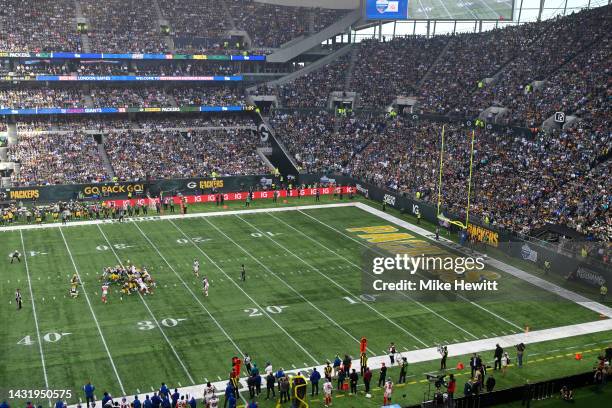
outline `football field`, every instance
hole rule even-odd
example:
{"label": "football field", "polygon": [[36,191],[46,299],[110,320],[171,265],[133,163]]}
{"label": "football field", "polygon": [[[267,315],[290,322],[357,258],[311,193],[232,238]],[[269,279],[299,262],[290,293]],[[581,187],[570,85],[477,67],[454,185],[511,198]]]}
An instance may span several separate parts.
{"label": "football field", "polygon": [[[96,386],[98,399],[103,389],[116,396],[150,393],[164,381],[173,387],[186,387],[227,380],[232,357],[249,354],[261,370],[269,360],[275,369],[300,370],[322,365],[339,354],[358,358],[360,337],[368,338],[368,355],[378,369],[391,341],[412,362],[428,360],[438,344],[464,344],[461,354],[449,346],[452,356],[490,348],[478,342],[524,333],[527,327],[532,333],[565,326],[605,322],[595,310],[570,301],[506,272],[487,266],[487,277],[499,281],[500,295],[478,299],[417,299],[401,292],[383,300],[363,292],[363,251],[390,249],[376,244],[409,245],[428,255],[453,251],[366,208],[353,205],[323,205],[302,208],[287,206],[273,210],[231,211],[143,219],[139,221],[78,223],[60,228],[57,224],[0,231],[1,247],[6,254],[17,249],[24,255],[20,263],[0,263],[0,318],[5,328],[0,338],[0,391],[24,389],[71,390],[70,405],[82,398],[81,387],[89,380]],[[118,286],[111,285],[108,304],[101,301],[101,273],[104,267],[130,263],[148,270],[158,285],[152,295],[122,295]],[[69,297],[70,279],[76,273],[81,282],[77,299]],[[20,288],[24,298],[23,310],[15,310],[14,289]],[[211,282],[209,297],[203,296],[201,279],[205,274]],[[194,258],[200,261],[200,279],[191,271]],[[246,271],[246,281],[240,280],[242,264]],[[578,333],[569,333],[555,338],[571,337]]]}

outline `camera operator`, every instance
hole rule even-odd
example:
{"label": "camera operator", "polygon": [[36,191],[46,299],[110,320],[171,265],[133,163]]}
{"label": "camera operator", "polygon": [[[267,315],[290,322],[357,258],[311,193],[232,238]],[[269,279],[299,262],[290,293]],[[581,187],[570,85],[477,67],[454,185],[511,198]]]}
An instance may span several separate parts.
{"label": "camera operator", "polygon": [[454,395],[456,391],[456,385],[457,387],[456,381],[453,374],[450,374],[449,380],[447,384],[446,383],[448,398],[450,408],[454,406],[453,401]]}
{"label": "camera operator", "polygon": [[440,366],[440,370],[446,370],[446,363],[448,355],[448,350],[447,346],[441,346],[438,351],[439,351],[442,357],[441,356]]}
{"label": "camera operator", "polygon": [[429,381],[434,380],[434,384],[435,390],[433,400],[434,406],[444,406],[447,394],[442,392],[442,387],[447,387],[447,390],[449,384],[445,382],[446,374],[440,374],[442,375],[432,376]]}

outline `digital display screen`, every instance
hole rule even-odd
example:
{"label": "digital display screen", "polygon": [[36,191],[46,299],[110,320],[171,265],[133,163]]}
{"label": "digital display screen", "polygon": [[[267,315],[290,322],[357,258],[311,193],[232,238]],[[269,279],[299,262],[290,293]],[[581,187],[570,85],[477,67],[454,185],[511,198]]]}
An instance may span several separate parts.
{"label": "digital display screen", "polygon": [[366,0],[366,19],[385,20],[404,20],[408,19],[408,4],[409,0]]}
{"label": "digital display screen", "polygon": [[365,0],[365,17],[369,20],[490,20],[511,21],[513,17],[514,1],[509,0],[397,0]]}

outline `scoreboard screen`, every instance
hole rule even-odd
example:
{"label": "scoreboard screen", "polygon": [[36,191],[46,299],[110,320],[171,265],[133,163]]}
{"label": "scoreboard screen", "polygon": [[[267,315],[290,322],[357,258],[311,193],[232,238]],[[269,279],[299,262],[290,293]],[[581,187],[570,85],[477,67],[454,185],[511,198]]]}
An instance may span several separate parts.
{"label": "scoreboard screen", "polygon": [[365,0],[365,20],[490,20],[509,21],[513,20],[514,0]]}
{"label": "scoreboard screen", "polygon": [[408,0],[365,0],[366,16],[367,19],[382,20],[404,20],[408,19]]}

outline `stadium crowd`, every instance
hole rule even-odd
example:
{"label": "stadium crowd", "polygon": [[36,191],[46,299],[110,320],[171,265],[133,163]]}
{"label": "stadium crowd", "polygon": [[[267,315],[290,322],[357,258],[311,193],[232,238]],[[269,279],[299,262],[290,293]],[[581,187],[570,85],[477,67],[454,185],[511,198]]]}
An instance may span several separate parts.
{"label": "stadium crowd", "polygon": [[131,120],[117,119],[101,123],[89,118],[76,123],[72,121],[33,121],[18,124],[18,141],[8,146],[8,160],[19,164],[18,170],[12,174],[12,181],[15,186],[73,183],[100,182],[111,179],[92,133],[104,135],[103,146],[116,176],[121,180],[142,180],[146,178],[175,178],[257,174],[263,174],[271,172],[256,154],[256,148],[266,146],[255,132],[256,127],[253,121],[247,118],[222,117],[153,118]]}
{"label": "stadium crowd", "polygon": [[[404,38],[381,42],[370,40],[358,44],[352,62],[350,54],[278,88],[258,87],[257,93],[277,93],[286,108],[312,108],[313,114],[278,113],[270,120],[302,168],[309,171],[344,172],[405,194],[416,194],[434,204],[441,124],[426,121],[412,122],[400,117],[390,122],[368,114],[342,117],[318,111],[325,107],[331,91],[358,91],[361,108],[386,107],[398,93],[418,95],[417,110],[471,117],[490,105],[512,107],[506,123],[536,127],[558,109],[580,116],[571,126],[550,133],[534,130],[531,135],[484,129],[477,130],[471,212],[497,226],[526,233],[548,222],[564,223],[599,238],[609,237],[609,188],[605,182],[609,174],[610,134],[609,74],[611,45],[605,29],[612,13],[612,5],[545,21],[474,34]],[[92,87],[88,92],[95,106],[122,106],[231,105],[244,103],[242,89],[183,86],[166,88],[156,87]],[[141,140],[119,147],[111,135],[107,141],[114,164],[123,178],[145,176],[146,160],[135,160],[143,169],[126,166],[126,152],[137,155],[159,141],[163,151],[144,153],[159,157],[150,173],[165,177],[182,173],[209,173],[220,166],[211,150],[195,150],[210,163],[203,167],[184,158],[189,152],[184,138],[147,130]],[[447,128],[444,204],[447,210],[460,216],[464,210],[469,163],[468,129],[450,123]],[[84,91],[67,88],[7,88],[0,90],[0,107],[83,107]],[[219,27],[208,24],[208,29],[226,28],[229,24],[257,26],[252,11],[260,7],[279,21],[305,19],[310,10],[257,4],[245,0],[240,14],[233,5],[224,5]],[[175,18],[195,18],[198,10],[209,16],[216,5],[204,0],[183,13],[178,4]],[[83,72],[122,72],[135,68],[125,64],[99,65],[75,67]],[[207,65],[171,64],[155,72],[179,74],[206,69]],[[254,147],[242,144],[242,131],[225,138],[253,153]],[[238,175],[250,168],[246,163],[234,168],[214,170]],[[307,30],[298,24],[284,24],[286,33]],[[59,65],[53,68],[64,72],[76,68]],[[171,16],[173,11],[166,8],[168,3],[161,8],[164,15]],[[582,190],[592,192],[588,199],[579,197]],[[215,62],[220,70],[235,65]],[[545,80],[540,86],[528,85],[534,80]],[[27,71],[30,66],[20,65],[17,70]],[[191,29],[186,19],[180,26]],[[132,2],[126,14],[134,12]],[[29,182],[25,171],[22,182]],[[169,140],[179,141],[175,147]]]}
{"label": "stadium crowd", "polygon": [[[91,86],[88,91],[77,88],[52,88],[48,87],[24,88],[0,88],[0,108],[18,109],[23,108],[43,108],[47,107],[66,108],[101,107],[168,107],[189,105],[190,106],[214,106],[245,105],[243,92],[240,88],[204,86],[189,86],[171,87],[165,83],[166,87],[152,86]],[[87,105],[87,97],[91,98],[92,105]]]}
{"label": "stadium crowd", "polygon": [[10,88],[8,89],[0,88],[0,108],[10,108],[14,109],[29,108],[57,107],[60,108],[70,108],[83,107],[83,97],[79,90],[75,88]]}
{"label": "stadium crowd", "polygon": [[344,14],[343,10],[297,7],[290,7],[264,3],[251,0],[239,0],[227,3],[232,17],[237,28],[248,31],[254,46],[261,47],[278,48],[283,44],[299,36],[317,32],[330,25]]}
{"label": "stadium crowd", "polygon": [[[482,109],[494,105],[511,107],[513,112],[512,123],[522,125],[540,125],[552,111],[544,106],[537,106],[535,110],[529,108],[540,100],[561,105],[564,101],[569,114],[577,108],[568,98],[572,88],[579,87],[584,91],[588,89],[584,84],[592,74],[597,80],[606,75],[601,73],[600,68],[610,68],[610,59],[606,58],[598,65],[589,60],[601,53],[609,55],[609,37],[607,33],[607,27],[612,16],[612,6],[607,6],[540,23],[544,30],[536,35],[527,48],[506,64],[492,85],[484,87],[482,92],[477,92],[474,105]],[[531,82],[545,80],[547,85],[559,89],[563,86],[563,91],[557,94],[537,92],[535,96],[530,96]],[[584,92],[581,99],[592,97],[590,93]]]}
{"label": "stadium crowd", "polygon": [[[538,127],[557,109],[565,109],[566,113],[589,112],[582,107],[594,101],[600,105],[607,101],[607,78],[610,67],[610,40],[606,32],[612,13],[612,5],[544,21],[511,26],[481,33],[468,33],[442,36],[397,38],[390,41],[367,40],[355,45],[358,49],[354,68],[349,74],[346,69],[346,62],[341,59],[284,85],[281,92],[287,107],[321,106],[330,92],[343,85],[347,73],[351,84],[342,90],[358,92],[358,108],[381,108],[389,106],[397,95],[414,96],[418,99],[417,111],[463,117],[474,117],[490,106],[510,107],[510,115],[504,119],[506,123],[519,126]],[[533,81],[546,81],[541,89],[532,85]]]}
{"label": "stadium crowd", "polygon": [[[87,117],[73,118],[65,118],[57,117],[45,119],[38,119],[20,120],[16,125],[18,134],[26,132],[42,132],[73,131],[77,128],[81,131],[95,131],[92,133],[104,133],[115,130],[140,129],[183,129],[187,130],[202,127],[246,127],[255,129],[255,122],[249,117],[215,116],[187,116],[183,115],[161,116],[154,115],[142,117],[136,116],[130,119],[115,117],[101,121]],[[6,130],[6,124],[0,121],[0,131]]]}
{"label": "stadium crowd", "polygon": [[127,52],[144,53],[157,53],[164,52],[168,49],[161,36],[153,0],[106,0],[102,2],[94,0],[79,0],[84,15],[89,23],[88,36],[92,52],[123,53]]}
{"label": "stadium crowd", "polygon": [[[348,57],[344,56],[327,65],[323,69],[319,69],[298,78],[291,83],[278,86],[278,94],[284,107],[295,108],[313,107],[320,108],[326,108],[330,93],[344,90],[346,71],[348,67]],[[259,88],[261,91],[271,91],[264,87]]]}
{"label": "stadium crowd", "polygon": [[[78,6],[87,22],[86,37],[92,52],[104,52],[163,53],[173,50],[177,52],[233,52],[244,48],[243,42],[233,40],[228,31],[234,29],[247,31],[250,36],[252,50],[275,48],[297,37],[318,31],[333,23],[345,13],[339,10],[274,5],[248,0],[236,0],[222,5],[211,0],[170,0],[158,2],[159,11],[153,0],[109,0],[101,3],[94,0],[78,0]],[[0,34],[0,50],[18,52],[60,51],[73,52],[83,52],[82,36],[77,31],[77,8],[75,2],[70,0],[24,0],[19,2],[2,0],[0,4],[0,25],[4,28]],[[170,30],[170,42],[161,34],[160,19],[167,20]]]}
{"label": "stadium crowd", "polygon": [[207,105],[214,106],[246,105],[240,89],[224,86],[226,87],[177,87],[169,88],[168,91],[179,106],[203,106]]}
{"label": "stadium crowd", "polygon": [[377,132],[384,128],[384,124],[377,122],[376,115],[365,115],[358,117],[337,117],[325,111],[321,111],[315,114],[295,115],[278,113],[270,122],[296,159],[301,168],[309,172],[340,172],[353,155],[368,144]]}
{"label": "stadium crowd", "polygon": [[163,87],[123,87],[119,88],[109,87],[92,87],[90,90],[90,95],[95,107],[165,107],[174,106],[173,99],[165,91]]}
{"label": "stadium crowd", "polygon": [[19,164],[20,168],[18,173],[13,174],[12,181],[16,186],[48,184],[70,184],[80,182],[96,182],[103,181],[108,179],[98,153],[97,146],[92,136],[76,131],[72,133],[61,135],[47,134],[25,133],[19,136],[19,143],[8,146],[8,154],[11,160]]}
{"label": "stadium crowd", "polygon": [[[598,239],[606,239],[611,236],[609,208],[611,197],[605,179],[609,174],[610,164],[605,160],[612,147],[612,140],[609,133],[589,128],[585,121],[555,136],[540,132],[530,137],[508,131],[476,130],[470,213],[495,226],[525,233],[540,227],[546,223],[564,223]],[[425,200],[433,204],[437,202],[438,173],[442,124],[424,120],[413,122],[401,116],[394,120],[384,120],[358,116],[343,118],[324,113],[314,114],[278,114],[271,122],[300,165],[307,171],[344,173],[400,193]],[[470,141],[471,129],[462,125],[446,124],[443,183],[443,205],[446,211],[463,218],[466,209],[471,145]],[[582,197],[584,190],[592,193],[587,200]]]}
{"label": "stadium crowd", "polygon": [[224,176],[229,175],[263,174],[269,172],[255,152],[259,144],[259,138],[253,135],[251,130],[231,129],[224,130],[179,132],[146,131],[107,134],[104,145],[116,176],[121,180],[143,180],[149,178],[175,178],[206,177],[215,174]]}
{"label": "stadium crowd", "polygon": [[397,95],[414,95],[419,82],[425,75],[430,67],[436,60],[448,42],[448,37],[442,36],[429,39],[424,37],[398,38],[382,43],[375,40],[368,40],[360,43],[355,66],[350,81],[349,91],[357,91],[359,95],[359,106],[366,108],[372,108],[388,106]]}
{"label": "stadium crowd", "polygon": [[192,52],[197,53],[209,50],[219,51],[223,49],[224,44],[227,40],[225,33],[232,26],[228,24],[228,17],[225,6],[213,0],[169,0],[158,3],[163,15],[169,22],[172,29],[176,50],[180,52]]}
{"label": "stadium crowd", "polygon": [[0,50],[4,51],[21,52],[63,51],[82,52],[80,37],[76,32],[74,5],[73,0],[23,0],[19,1],[7,0],[0,0]]}

